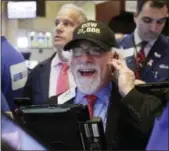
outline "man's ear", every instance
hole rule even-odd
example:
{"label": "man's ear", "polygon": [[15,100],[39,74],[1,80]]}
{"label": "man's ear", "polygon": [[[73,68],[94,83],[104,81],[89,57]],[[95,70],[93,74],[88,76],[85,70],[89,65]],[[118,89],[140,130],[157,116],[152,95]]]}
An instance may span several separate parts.
{"label": "man's ear", "polygon": [[112,48],[112,59],[124,60],[124,54],[122,49],[118,48],[114,48],[116,47]]}

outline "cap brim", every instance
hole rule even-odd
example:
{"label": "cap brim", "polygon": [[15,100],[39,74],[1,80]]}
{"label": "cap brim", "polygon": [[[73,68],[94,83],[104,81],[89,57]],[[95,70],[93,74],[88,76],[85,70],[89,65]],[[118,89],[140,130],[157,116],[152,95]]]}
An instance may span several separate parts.
{"label": "cap brim", "polygon": [[110,47],[106,45],[102,42],[96,39],[90,38],[78,38],[80,39],[76,39],[71,41],[65,45],[64,49],[65,51],[69,51],[75,46],[77,42],[84,40],[90,41],[91,42],[103,49],[105,51],[109,51]]}

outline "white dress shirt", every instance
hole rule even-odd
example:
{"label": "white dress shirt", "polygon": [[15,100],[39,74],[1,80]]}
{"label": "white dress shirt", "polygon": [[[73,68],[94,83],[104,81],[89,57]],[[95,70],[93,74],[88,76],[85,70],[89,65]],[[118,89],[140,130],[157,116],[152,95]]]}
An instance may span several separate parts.
{"label": "white dress shirt", "polygon": [[[52,60],[51,65],[50,75],[49,84],[49,97],[57,95],[56,89],[57,83],[61,68],[60,63],[64,61],[61,61],[58,55],[58,54],[57,52],[55,56]],[[69,88],[75,87],[75,84],[73,76],[70,70],[70,68],[66,71],[68,72],[69,82]]]}
{"label": "white dress shirt", "polygon": [[[135,55],[138,53],[141,48],[139,45],[143,40],[142,40],[138,34],[137,27],[134,32],[134,38],[135,44],[137,51],[136,53],[135,51]],[[156,40],[152,40],[154,41],[147,42],[149,43],[145,46],[144,51],[146,57],[147,57],[150,51]]]}

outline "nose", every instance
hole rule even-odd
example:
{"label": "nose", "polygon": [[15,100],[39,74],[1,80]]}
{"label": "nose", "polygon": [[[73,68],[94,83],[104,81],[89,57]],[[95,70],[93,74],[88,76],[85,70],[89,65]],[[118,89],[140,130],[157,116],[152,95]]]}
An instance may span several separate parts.
{"label": "nose", "polygon": [[92,56],[86,53],[84,53],[83,55],[82,53],[81,60],[83,63],[87,63],[92,62]]}
{"label": "nose", "polygon": [[59,33],[63,32],[63,25],[64,24],[60,23],[56,26],[55,30],[58,34]]}
{"label": "nose", "polygon": [[155,22],[154,21],[151,25],[151,27],[150,27],[152,32],[157,32],[158,26],[159,25]]}

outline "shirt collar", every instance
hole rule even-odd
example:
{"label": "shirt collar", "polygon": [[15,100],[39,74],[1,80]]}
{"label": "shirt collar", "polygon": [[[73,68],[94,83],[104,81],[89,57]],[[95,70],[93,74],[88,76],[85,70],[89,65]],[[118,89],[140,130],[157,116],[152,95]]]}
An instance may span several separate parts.
{"label": "shirt collar", "polygon": [[[110,98],[112,87],[112,83],[109,83],[108,85],[99,91],[91,95],[94,95],[98,97],[98,100],[106,105],[108,105]],[[86,94],[82,92],[77,88],[77,98],[79,98],[79,100],[82,100]]]}
{"label": "shirt collar", "polygon": [[[136,46],[142,42],[143,41],[138,34],[138,29],[136,28],[134,32],[134,36],[135,44]],[[152,46],[153,46],[155,42],[157,39],[153,40],[152,40],[147,43]]]}
{"label": "shirt collar", "polygon": [[61,63],[66,63],[70,64],[70,62],[65,62],[60,59],[58,53],[56,53],[56,54],[52,60],[51,65],[51,67],[54,67],[60,64]]}

